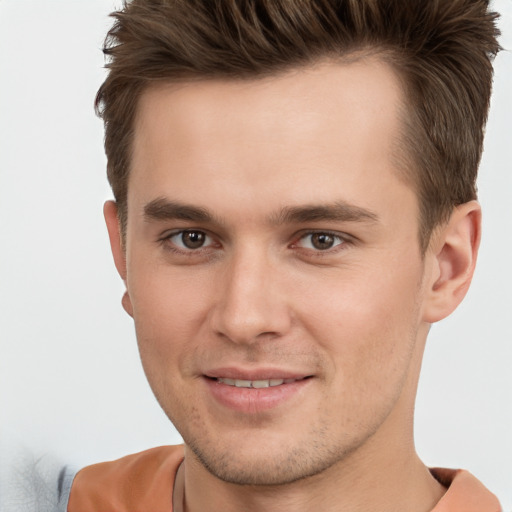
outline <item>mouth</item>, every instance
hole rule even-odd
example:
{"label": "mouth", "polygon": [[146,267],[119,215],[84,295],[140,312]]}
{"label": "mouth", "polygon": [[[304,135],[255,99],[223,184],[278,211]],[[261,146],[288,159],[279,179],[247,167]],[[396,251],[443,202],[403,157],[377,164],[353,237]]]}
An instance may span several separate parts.
{"label": "mouth", "polygon": [[297,378],[277,378],[269,379],[253,380],[237,379],[218,377],[220,378],[210,378],[222,384],[239,388],[249,388],[260,389],[272,387],[280,386],[284,384],[289,384],[310,378],[310,375],[305,377]]}
{"label": "mouth", "polygon": [[313,379],[313,375],[295,375],[285,372],[272,371],[250,372],[244,372],[233,370],[214,371],[214,375],[204,375],[204,381],[211,397],[224,408],[240,413],[252,415],[269,411],[274,409],[278,410],[287,404],[295,403],[304,393]]}

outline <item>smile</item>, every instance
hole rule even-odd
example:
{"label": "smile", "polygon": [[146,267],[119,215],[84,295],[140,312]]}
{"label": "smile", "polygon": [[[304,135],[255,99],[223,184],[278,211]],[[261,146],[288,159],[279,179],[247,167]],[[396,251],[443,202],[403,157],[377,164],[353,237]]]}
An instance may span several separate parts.
{"label": "smile", "polygon": [[279,386],[283,384],[289,384],[302,379],[277,379],[255,380],[229,379],[231,378],[216,378],[217,382],[230,386],[241,388],[254,388],[258,389]]}
{"label": "smile", "polygon": [[254,371],[253,375],[243,375],[241,371],[229,370],[214,371],[217,375],[204,376],[203,382],[206,384],[209,396],[213,398],[215,402],[223,407],[239,413],[252,415],[270,411],[298,399],[314,379],[314,375],[283,375],[279,378],[279,374],[276,370]]}

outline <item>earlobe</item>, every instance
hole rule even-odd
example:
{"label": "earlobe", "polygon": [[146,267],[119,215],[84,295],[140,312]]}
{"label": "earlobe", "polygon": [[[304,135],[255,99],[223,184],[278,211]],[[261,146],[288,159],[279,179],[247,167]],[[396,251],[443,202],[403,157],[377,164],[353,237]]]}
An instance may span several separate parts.
{"label": "earlobe", "polygon": [[126,290],[123,295],[121,303],[122,303],[123,308],[129,316],[133,317],[133,308],[129,294],[127,290]]}
{"label": "earlobe", "polygon": [[424,311],[424,321],[428,323],[436,322],[446,317],[453,312],[463,299],[469,288],[474,272],[481,235],[481,209],[478,201],[470,201],[455,208],[449,221],[435,234],[432,246],[433,253],[432,260],[432,271],[428,286]]}
{"label": "earlobe", "polygon": [[[107,201],[104,205],[104,209],[103,210],[109,236],[110,243],[116,269],[126,285],[127,270],[126,269],[126,258],[125,251],[123,246],[120,227],[118,215],[117,206],[114,201]],[[125,291],[122,300],[122,305],[126,312],[131,316],[133,316],[133,310],[128,291]]]}

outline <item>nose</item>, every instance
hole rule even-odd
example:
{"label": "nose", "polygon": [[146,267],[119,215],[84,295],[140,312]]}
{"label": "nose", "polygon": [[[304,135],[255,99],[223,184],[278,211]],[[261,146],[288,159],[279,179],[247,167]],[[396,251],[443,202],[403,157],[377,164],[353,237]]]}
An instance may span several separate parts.
{"label": "nose", "polygon": [[211,316],[211,325],[216,335],[229,339],[232,343],[243,344],[253,343],[259,340],[276,338],[282,336],[288,332],[292,321],[286,293],[282,270],[276,262],[272,263],[264,251],[258,251],[247,249],[236,254],[226,263],[224,271],[219,273],[216,278],[218,283],[218,295]]}

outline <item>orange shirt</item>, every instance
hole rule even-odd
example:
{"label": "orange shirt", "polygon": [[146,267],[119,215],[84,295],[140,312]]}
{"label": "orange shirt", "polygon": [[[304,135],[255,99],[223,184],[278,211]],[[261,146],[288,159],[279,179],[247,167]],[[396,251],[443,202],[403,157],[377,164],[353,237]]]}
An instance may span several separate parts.
{"label": "orange shirt", "polygon": [[[68,512],[172,512],[172,488],[169,482],[174,482],[177,470],[184,456],[183,446],[164,446],[127,456],[117,460],[89,466],[78,472],[72,485],[68,507]],[[448,490],[432,512],[501,512],[501,507],[496,497],[481,484],[476,478],[466,471],[435,468],[431,470],[433,474]]]}

